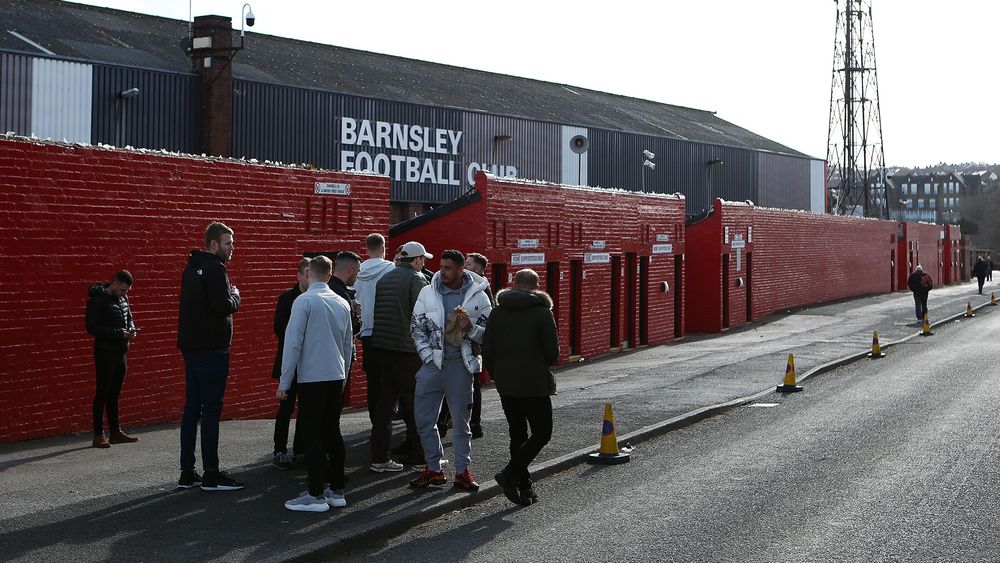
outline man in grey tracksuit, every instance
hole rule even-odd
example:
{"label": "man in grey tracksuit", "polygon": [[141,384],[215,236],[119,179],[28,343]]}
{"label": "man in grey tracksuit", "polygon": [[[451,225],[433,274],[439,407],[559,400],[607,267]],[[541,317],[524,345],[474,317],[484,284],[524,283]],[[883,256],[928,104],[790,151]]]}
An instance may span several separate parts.
{"label": "man in grey tracksuit", "polygon": [[284,504],[287,509],[298,511],[323,512],[332,507],[346,506],[343,490],[345,479],[345,447],[340,427],[344,383],[349,372],[353,348],[351,309],[347,302],[329,288],[333,265],[330,259],[322,255],[310,260],[308,290],[295,299],[285,335],[281,373],[277,394],[278,401],[284,399],[293,377],[297,377],[299,402],[298,431],[303,434],[308,474],[308,491]]}
{"label": "man in grey tracksuit", "polygon": [[441,469],[442,447],[436,423],[445,396],[452,415],[454,431],[455,487],[468,491],[476,491],[479,487],[468,468],[471,460],[471,440],[470,419],[473,400],[473,375],[483,370],[479,349],[492,306],[484,291],[488,285],[482,277],[463,270],[464,256],[456,250],[445,250],[441,256],[441,268],[433,277],[430,285],[421,290],[413,310],[411,325],[412,338],[423,365],[416,375],[414,416],[428,467],[410,484],[415,488],[444,484],[446,480]]}

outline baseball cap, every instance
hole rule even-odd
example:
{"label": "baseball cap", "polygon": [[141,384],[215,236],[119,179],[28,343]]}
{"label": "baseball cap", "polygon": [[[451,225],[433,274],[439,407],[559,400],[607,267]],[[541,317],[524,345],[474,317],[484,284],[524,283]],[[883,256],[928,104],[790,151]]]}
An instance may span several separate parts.
{"label": "baseball cap", "polygon": [[401,255],[404,257],[416,257],[423,256],[427,258],[433,258],[433,255],[427,252],[425,248],[421,243],[415,241],[411,241],[404,244],[401,251]]}

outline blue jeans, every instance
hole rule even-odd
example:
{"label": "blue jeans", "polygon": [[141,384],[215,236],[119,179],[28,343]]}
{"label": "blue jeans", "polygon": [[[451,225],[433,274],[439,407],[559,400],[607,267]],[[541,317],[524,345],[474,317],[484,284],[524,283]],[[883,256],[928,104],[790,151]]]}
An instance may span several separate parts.
{"label": "blue jeans", "polygon": [[195,450],[197,439],[197,428],[200,419],[201,425],[201,437],[202,463],[204,471],[217,471],[219,467],[218,453],[219,431],[219,420],[223,405],[223,396],[228,375],[230,358],[229,349],[219,350],[184,352],[186,387],[186,398],[180,430],[181,454],[180,458],[181,470],[193,470],[195,466]]}

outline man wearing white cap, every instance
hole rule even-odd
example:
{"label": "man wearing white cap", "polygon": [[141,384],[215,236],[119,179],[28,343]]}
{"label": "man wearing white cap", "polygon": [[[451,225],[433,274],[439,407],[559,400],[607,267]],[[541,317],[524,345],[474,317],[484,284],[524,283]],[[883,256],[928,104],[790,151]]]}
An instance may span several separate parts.
{"label": "man wearing white cap", "polygon": [[[422,363],[410,334],[412,312],[420,291],[429,283],[421,272],[427,259],[433,257],[420,242],[411,241],[403,245],[400,251],[399,264],[380,279],[376,286],[373,316],[374,325],[369,343],[371,354],[379,356],[375,367],[379,372],[382,388],[375,407],[371,446],[371,470],[377,472],[402,472],[403,464],[416,465],[424,463],[424,456],[414,419],[413,407],[414,403],[415,375]],[[409,451],[403,454],[399,463],[389,459],[393,410],[399,401],[407,433],[405,443],[409,445]]]}

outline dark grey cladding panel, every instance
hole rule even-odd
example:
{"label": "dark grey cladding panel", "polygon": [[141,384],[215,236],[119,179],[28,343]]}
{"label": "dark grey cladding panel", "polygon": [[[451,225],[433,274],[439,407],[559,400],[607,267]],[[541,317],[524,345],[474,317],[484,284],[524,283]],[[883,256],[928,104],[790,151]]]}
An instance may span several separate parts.
{"label": "dark grey cladding panel", "polygon": [[807,159],[767,153],[758,153],[758,198],[757,203],[763,206],[806,210],[810,210],[810,175],[811,161]]}
{"label": "dark grey cladding panel", "polygon": [[[106,65],[94,65],[93,70],[92,127],[92,142],[120,146],[129,146],[193,153],[201,153],[201,93],[200,78],[194,76]],[[137,87],[139,95],[123,98],[119,93]]]}
{"label": "dark grey cladding panel", "polygon": [[0,53],[0,133],[12,131],[22,135],[29,135],[31,131],[31,125],[32,57],[4,53]]}
{"label": "dark grey cladding panel", "polygon": [[464,137],[463,170],[465,187],[472,187],[469,176],[479,169],[484,169],[502,176],[511,175],[522,178],[555,182],[560,182],[561,127],[556,124],[471,112],[463,112],[462,127]]}

